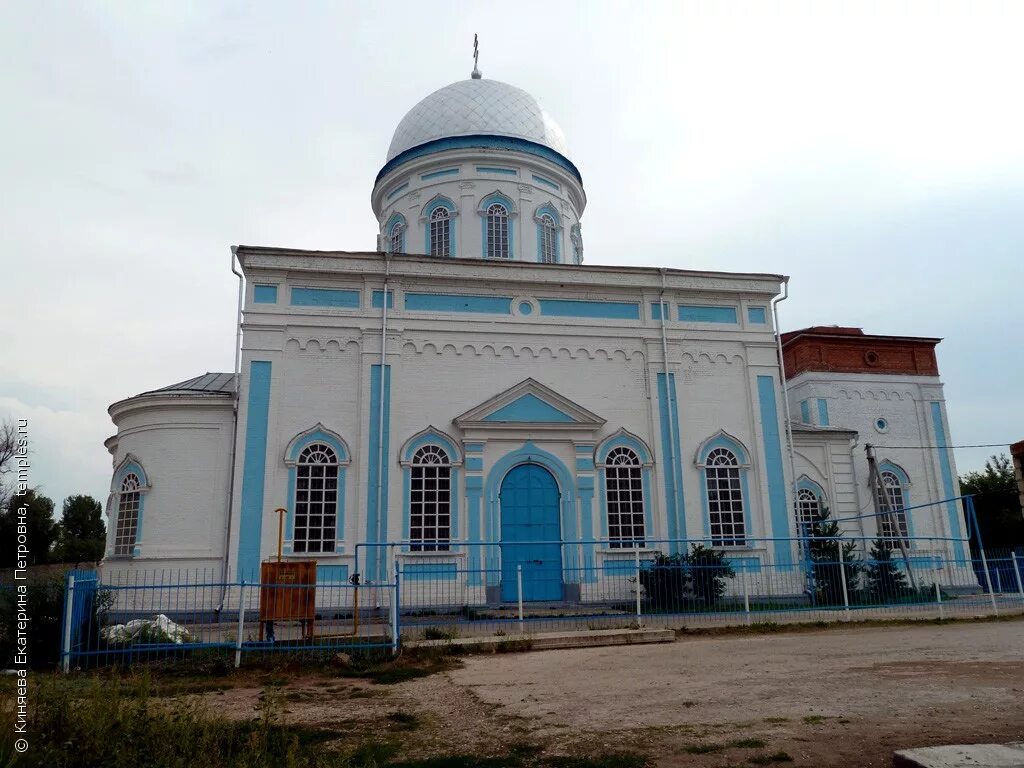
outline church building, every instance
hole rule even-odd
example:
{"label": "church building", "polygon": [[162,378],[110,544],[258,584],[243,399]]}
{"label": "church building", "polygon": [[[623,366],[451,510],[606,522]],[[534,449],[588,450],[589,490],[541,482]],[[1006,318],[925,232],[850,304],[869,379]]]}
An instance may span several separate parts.
{"label": "church building", "polygon": [[[800,520],[827,506],[850,536],[906,536],[916,563],[939,572],[964,554],[964,527],[957,503],[957,477],[950,450],[920,451],[912,446],[949,444],[949,428],[935,354],[937,339],[865,334],[858,329],[823,326],[778,335],[778,303],[788,296],[787,276],[584,264],[585,184],[561,130],[530,93],[474,73],[429,95],[411,109],[396,128],[369,198],[380,229],[370,250],[318,251],[249,246],[231,249],[240,288],[238,357],[234,372],[207,373],[116,402],[109,409],[117,433],[106,442],[113,464],[105,570],[130,572],[164,568],[209,570],[229,581],[252,578],[279,547],[277,508],[284,509],[283,558],[316,560],[318,582],[387,581],[397,560],[407,578],[459,581],[481,604],[510,601],[519,569],[527,578],[526,600],[578,601],[600,593],[595,585],[637,556],[680,551],[697,542],[725,551],[740,568],[798,563]],[[864,444],[875,444],[884,489],[897,514],[881,523],[873,511]]]}

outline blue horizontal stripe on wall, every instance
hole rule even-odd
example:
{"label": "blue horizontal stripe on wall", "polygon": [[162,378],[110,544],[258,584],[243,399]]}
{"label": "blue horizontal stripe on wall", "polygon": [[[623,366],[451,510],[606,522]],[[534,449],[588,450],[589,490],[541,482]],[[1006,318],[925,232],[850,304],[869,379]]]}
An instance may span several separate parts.
{"label": "blue horizontal stripe on wall", "polygon": [[639,320],[640,308],[638,303],[599,301],[540,299],[539,303],[541,310],[541,315],[563,317],[581,317],[607,319]]}
{"label": "blue horizontal stripe on wall", "polygon": [[679,305],[679,321],[686,322],[724,323],[734,324],[738,323],[736,307],[720,306],[692,305]]}
{"label": "blue horizontal stripe on wall", "polygon": [[766,307],[753,307],[748,307],[747,313],[748,315],[748,322],[752,324],[766,324],[767,320]]}
{"label": "blue horizontal stripe on wall", "polygon": [[443,580],[455,580],[457,575],[457,565],[453,562],[444,562],[438,563],[430,562],[428,563],[406,563],[401,570],[401,575],[405,580],[414,581]]}
{"label": "blue horizontal stripe on wall", "polygon": [[390,200],[403,191],[408,188],[408,183],[404,183],[393,189],[387,194],[387,199]]}
{"label": "blue horizontal stripe on wall", "polygon": [[[375,290],[372,294],[372,306],[379,309],[383,308],[383,291],[379,290]],[[390,310],[394,305],[394,292],[389,290],[388,293],[388,298],[387,305]]]}
{"label": "blue horizontal stripe on wall", "polygon": [[[603,571],[606,576],[635,576],[636,565],[634,559],[627,559],[605,560],[603,564]],[[641,558],[641,568],[647,568],[652,566],[654,562],[652,559],[647,559]]]}
{"label": "blue horizontal stripe on wall", "polygon": [[518,175],[518,171],[514,169],[496,167],[482,166],[477,166],[476,171],[480,173],[486,173],[515,176]]}
{"label": "blue horizontal stripe on wall", "polygon": [[348,583],[349,573],[349,566],[344,563],[339,565],[318,565],[316,569],[317,574],[316,576],[318,585],[331,582],[338,583]]}
{"label": "blue horizontal stripe on wall", "polygon": [[405,293],[405,309],[413,311],[456,312],[467,312],[501,314],[511,314],[512,297],[446,294]]}
{"label": "blue horizontal stripe on wall", "polygon": [[350,290],[292,287],[291,292],[291,305],[296,306],[305,306],[347,308],[360,308],[360,291]]}
{"label": "blue horizontal stripe on wall", "polygon": [[577,444],[575,447],[576,454],[585,454],[592,453],[594,449],[594,444]]}
{"label": "blue horizontal stripe on wall", "polygon": [[760,573],[761,569],[761,563],[760,558],[755,556],[749,557],[730,557],[726,554],[729,565],[736,571],[744,571],[752,573]]}
{"label": "blue horizontal stripe on wall", "polygon": [[273,304],[277,303],[277,285],[255,285],[254,288],[253,298],[255,303],[260,303]]}
{"label": "blue horizontal stripe on wall", "polygon": [[[662,319],[662,303],[656,302],[652,302],[650,306],[651,312],[651,319],[659,321]],[[663,305],[667,308],[668,304],[666,301]]]}
{"label": "blue horizontal stripe on wall", "polygon": [[441,177],[456,175],[460,172],[458,168],[450,168],[436,171],[421,175],[421,180],[428,180]]}
{"label": "blue horizontal stripe on wall", "polygon": [[482,471],[483,467],[483,460],[481,456],[467,456],[465,460],[465,465],[467,472]]}
{"label": "blue horizontal stripe on wall", "polygon": [[448,137],[427,142],[404,151],[386,163],[377,174],[375,184],[393,170],[408,161],[440,152],[456,149],[481,148],[517,151],[537,156],[553,162],[568,171],[575,178],[582,183],[582,176],[574,164],[561,154],[549,147],[528,140],[510,137],[479,134],[466,136]]}
{"label": "blue horizontal stripe on wall", "polygon": [[594,471],[595,467],[594,462],[592,458],[584,458],[576,457],[576,471]]}
{"label": "blue horizontal stripe on wall", "polygon": [[560,185],[539,175],[532,175],[532,179],[533,181],[547,186],[553,189],[558,190],[560,189]]}
{"label": "blue horizontal stripe on wall", "polygon": [[482,453],[484,448],[484,444],[476,442],[468,442],[464,444],[464,449],[466,453]]}

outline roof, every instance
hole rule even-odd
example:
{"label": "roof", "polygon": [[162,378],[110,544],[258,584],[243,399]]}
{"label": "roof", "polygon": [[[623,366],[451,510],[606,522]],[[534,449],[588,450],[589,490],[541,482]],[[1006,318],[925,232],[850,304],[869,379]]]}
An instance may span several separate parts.
{"label": "roof", "polygon": [[568,151],[562,130],[541,107],[535,98],[525,91],[514,86],[493,79],[468,79],[453,83],[430,94],[413,107],[402,119],[396,129],[386,158],[388,162],[407,150],[441,138],[487,135],[519,138],[545,146],[568,158]]}
{"label": "roof", "polygon": [[235,375],[231,373],[220,373],[208,372],[199,376],[160,388],[140,393],[136,397],[151,395],[185,395],[208,394],[212,395],[233,394],[235,390]]}
{"label": "roof", "polygon": [[790,428],[792,432],[811,433],[850,434],[854,435],[858,434],[857,430],[839,427],[824,426],[809,424],[793,420],[790,420]]}
{"label": "roof", "polygon": [[785,345],[801,337],[829,338],[831,340],[853,337],[865,341],[910,341],[939,343],[942,338],[890,335],[866,334],[862,328],[833,325],[831,326],[813,326],[781,333],[782,344]]}

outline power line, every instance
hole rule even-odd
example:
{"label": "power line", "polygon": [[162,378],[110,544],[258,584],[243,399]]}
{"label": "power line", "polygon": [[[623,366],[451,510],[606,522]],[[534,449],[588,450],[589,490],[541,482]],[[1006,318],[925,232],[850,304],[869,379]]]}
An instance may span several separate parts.
{"label": "power line", "polygon": [[926,450],[949,449],[984,448],[990,448],[997,447],[1008,448],[1011,443],[981,444],[955,445],[930,445],[924,446],[918,445],[914,446],[910,445],[886,445],[872,444],[875,448],[898,449],[919,449]]}

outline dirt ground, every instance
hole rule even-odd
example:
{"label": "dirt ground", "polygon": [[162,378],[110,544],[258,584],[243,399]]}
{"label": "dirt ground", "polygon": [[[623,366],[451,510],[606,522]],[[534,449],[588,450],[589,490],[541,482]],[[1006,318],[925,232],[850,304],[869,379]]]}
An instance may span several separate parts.
{"label": "dirt ground", "polygon": [[[398,739],[401,755],[501,754],[514,745],[534,745],[554,754],[596,754],[629,751],[648,755],[657,766],[727,766],[759,764],[822,766],[888,766],[894,749],[938,744],[1024,740],[1024,620],[940,625],[841,628],[755,635],[684,637],[671,644],[467,656],[457,669],[391,686],[328,678],[302,678],[277,689],[287,708],[287,721],[327,728],[360,739]],[[243,687],[206,695],[219,711],[246,718],[255,712],[264,689]],[[418,724],[404,722],[410,713]]]}

